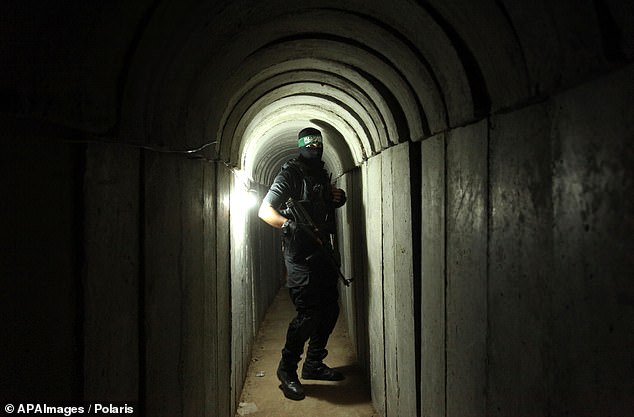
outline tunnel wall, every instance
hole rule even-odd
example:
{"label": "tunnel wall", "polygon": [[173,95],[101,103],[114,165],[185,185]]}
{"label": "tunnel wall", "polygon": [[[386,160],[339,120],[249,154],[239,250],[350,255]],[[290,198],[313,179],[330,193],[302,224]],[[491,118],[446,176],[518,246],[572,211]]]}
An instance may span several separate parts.
{"label": "tunnel wall", "polygon": [[[526,104],[423,140],[419,150],[406,143],[380,153],[344,177],[343,187],[353,187],[359,174],[361,190],[349,190],[347,209],[341,212],[340,227],[343,240],[344,271],[357,279],[343,294],[344,313],[359,356],[370,358],[367,368],[374,405],[382,416],[412,415],[437,416],[632,415],[632,358],[626,353],[634,341],[627,325],[634,321],[630,280],[632,244],[631,204],[633,155],[630,141],[634,134],[631,78],[634,72],[631,65],[535,103]],[[409,187],[416,185],[406,168],[413,152],[420,152],[421,229],[412,231],[408,216]],[[420,261],[420,329],[411,318],[416,289],[406,260]],[[420,359],[418,382],[398,366],[406,362],[413,369],[418,354]],[[401,249],[413,246],[408,237],[420,238],[420,258]],[[419,344],[421,351],[409,353],[402,348]],[[360,266],[348,257],[356,256],[364,260]],[[367,321],[359,322],[357,315],[363,314]],[[391,389],[398,378],[399,390]]]}
{"label": "tunnel wall", "polygon": [[171,416],[230,415],[234,406],[230,380],[232,374],[230,358],[231,339],[229,239],[229,191],[233,177],[226,169],[198,160],[189,160],[180,156],[141,151],[130,146],[97,144],[88,146],[85,185],[86,192],[85,331],[85,399],[97,401],[106,398],[137,403],[145,414]]}
{"label": "tunnel wall", "polygon": [[417,402],[416,387],[417,383],[416,366],[414,311],[415,294],[413,290],[414,268],[413,262],[411,189],[409,160],[411,143],[405,143],[389,149],[370,159],[359,169],[347,174],[343,183],[344,188],[355,186],[360,188],[348,189],[348,201],[344,210],[340,212],[340,231],[344,273],[355,278],[350,288],[342,287],[344,312],[350,333],[356,344],[357,354],[371,382],[371,392],[374,405],[381,414],[389,416],[416,415]]}
{"label": "tunnel wall", "polygon": [[86,285],[85,400],[111,399],[137,402],[147,415],[229,415],[233,406],[230,384],[231,367],[228,358],[231,346],[229,264],[229,208],[227,204],[232,177],[216,165],[172,155],[140,151],[125,145],[90,145],[86,166],[86,251],[85,274]]}
{"label": "tunnel wall", "polygon": [[446,377],[447,415],[484,415],[486,406],[481,393],[485,391],[487,315],[486,307],[487,271],[487,186],[488,182],[487,163],[487,123],[480,123],[450,131],[447,136],[446,161],[447,165],[446,180],[446,228],[446,296],[445,301],[446,323],[446,358],[447,364]]}
{"label": "tunnel wall", "polygon": [[[255,324],[258,329],[270,306],[281,287],[284,287],[286,283],[285,268],[281,254],[281,234],[257,217],[257,206],[250,208],[248,219],[251,232],[249,239],[252,255],[250,260],[253,270],[253,283],[255,298]],[[257,190],[259,196],[264,196],[267,191],[261,188]],[[266,262],[258,262],[258,256],[266,260]]]}
{"label": "tunnel wall", "polygon": [[95,143],[91,136],[52,124],[2,115],[2,260],[0,270],[3,286],[0,305],[2,316],[2,399],[5,403],[44,401],[70,403],[84,401],[124,401],[141,408],[148,415],[230,415],[233,404],[230,382],[231,370],[230,358],[229,209],[221,203],[223,194],[228,195],[230,176],[225,169],[205,162],[147,152],[119,143]]}
{"label": "tunnel wall", "polygon": [[257,217],[257,205],[251,205],[246,195],[250,192],[257,192],[262,195],[265,191],[253,189],[240,178],[236,176],[229,169],[223,168],[224,174],[230,173],[231,191],[229,195],[231,238],[230,250],[226,255],[231,261],[231,379],[233,405],[238,404],[253,352],[254,348],[260,349],[260,346],[254,347],[255,338],[266,313],[281,286],[285,285],[284,269],[282,264],[280,234],[278,230],[271,227]]}
{"label": "tunnel wall", "polygon": [[[555,376],[561,372],[560,364],[550,363],[549,357],[561,348],[552,337],[549,327],[552,320],[553,284],[557,281],[570,278],[567,273],[560,277],[554,273],[553,225],[558,221],[553,218],[553,162],[551,146],[554,142],[550,131],[551,117],[548,104],[538,104],[493,119],[490,137],[491,151],[491,204],[494,210],[491,216],[490,251],[490,273],[488,294],[491,332],[490,355],[492,367],[488,370],[491,377],[489,398],[496,416],[505,412],[541,414],[548,412],[547,405]],[[524,381],[521,391],[505,385],[515,382],[514,374],[522,374]],[[512,352],[522,352],[521,356],[510,359]],[[553,345],[553,352],[548,353],[547,345]],[[582,323],[567,323],[578,326]]]}
{"label": "tunnel wall", "polygon": [[83,225],[81,176],[84,163],[81,147],[67,142],[78,138],[78,132],[0,113],[2,129],[0,136],[0,192],[0,231],[2,246],[0,252],[0,279],[2,283],[0,294],[1,339],[2,351],[0,358],[0,395],[4,405],[20,401],[71,401],[81,398],[83,387],[82,345],[83,341],[82,317],[83,311],[81,265],[83,254],[81,247]]}
{"label": "tunnel wall", "polygon": [[[631,285],[632,185],[632,66],[551,97],[424,140],[421,144],[422,184],[422,323],[421,384],[413,389],[420,392],[422,415],[610,415],[628,415],[632,391],[629,323],[633,322]],[[137,399],[156,415],[230,415],[237,393],[231,392],[230,335],[230,228],[228,199],[233,177],[224,167],[109,145],[62,144],[64,140],[82,139],[74,131],[5,119],[3,174],[3,232],[7,236],[2,276],[21,278],[5,282],[3,317],[7,317],[5,368],[12,382],[1,391],[12,401],[21,396],[61,399],[94,398]],[[405,195],[408,172],[393,169],[407,165],[406,143],[374,157],[345,177],[349,198],[345,223],[364,232],[344,253],[365,253],[362,269],[355,259],[344,260],[356,279],[350,294],[358,311],[368,308],[367,323],[353,324],[361,353],[367,352],[373,400],[383,416],[403,406],[389,388],[386,369],[408,359],[396,355],[392,344],[415,344],[416,330],[389,316],[402,304],[390,280],[404,275],[382,260],[395,254],[385,239],[402,239],[395,230],[394,200]],[[388,321],[396,340],[386,342]],[[163,404],[166,395],[179,400]]]}
{"label": "tunnel wall", "polygon": [[631,232],[626,194],[632,191],[632,153],[627,141],[632,137],[632,92],[630,67],[544,100],[425,140],[422,144],[422,326],[421,415],[517,415],[631,415],[632,380],[626,376],[633,365],[623,352],[633,338],[621,325],[632,322],[631,293],[627,280],[631,270],[631,243],[622,234]]}
{"label": "tunnel wall", "polygon": [[149,415],[185,415],[202,414],[204,410],[204,367],[199,366],[205,359],[202,339],[204,291],[202,277],[203,233],[202,165],[176,157],[151,154],[146,158],[145,171],[146,182],[145,193],[145,286],[145,339],[146,408]]}
{"label": "tunnel wall", "polygon": [[[3,211],[2,306],[4,350],[2,368],[7,376],[2,391],[3,400],[10,401],[124,401],[139,407],[146,415],[233,415],[250,358],[252,338],[282,282],[278,233],[257,219],[253,208],[242,219],[230,208],[234,174],[223,165],[145,150],[121,143],[99,143],[83,133],[40,122],[5,119],[3,139]],[[256,225],[260,232],[245,239],[231,255],[232,228],[248,228],[242,221]],[[234,314],[244,302],[245,316]],[[236,357],[231,362],[232,348]]]}
{"label": "tunnel wall", "polygon": [[[634,337],[631,324],[634,320],[634,287],[632,281],[634,242],[633,200],[634,192],[634,123],[634,66],[630,65],[627,69],[556,98],[553,103],[554,121],[552,128],[554,169],[553,176],[553,207],[555,222],[553,233],[555,266],[554,273],[557,277],[553,291],[558,300],[553,307],[553,339],[562,349],[553,359],[570,378],[570,384],[559,385],[554,381],[555,398],[559,408],[563,405],[573,413],[607,411],[617,414],[633,410],[631,406],[634,402],[634,381],[631,377],[634,366],[631,353]],[[584,107],[578,103],[596,103]],[[571,326],[580,322],[582,326]]]}
{"label": "tunnel wall", "polygon": [[247,372],[255,334],[256,325],[254,315],[255,304],[254,279],[250,253],[252,249],[247,243],[249,239],[249,217],[247,208],[242,205],[239,196],[243,191],[240,184],[234,179],[231,184],[230,205],[231,244],[229,253],[231,261],[231,291],[232,353],[231,357],[232,369],[232,393],[235,397],[234,402],[238,401],[243,382]]}
{"label": "tunnel wall", "polygon": [[384,298],[385,356],[386,376],[386,416],[416,415],[416,383],[414,329],[414,310],[413,273],[411,193],[409,163],[409,142],[390,148],[382,154],[382,186],[383,258],[384,278],[383,282]]}
{"label": "tunnel wall", "polygon": [[[381,182],[382,172],[381,154],[368,160],[363,167],[363,216],[366,221],[366,247],[363,248],[365,273],[362,279],[367,282],[368,328],[369,362],[372,400],[379,413],[385,415],[386,402],[385,373],[385,335],[383,315],[384,303],[383,277],[382,244],[383,229],[382,214],[383,206],[381,202],[382,186]],[[359,278],[356,279],[355,288],[359,285]]]}
{"label": "tunnel wall", "polygon": [[207,328],[213,333],[208,342],[214,356],[210,357],[209,375],[211,377],[207,386],[208,394],[206,401],[208,408],[207,415],[233,415],[236,405],[234,399],[235,393],[231,391],[231,377],[233,370],[230,360],[231,356],[231,289],[230,230],[230,192],[233,179],[230,173],[219,164],[214,164],[214,170],[216,179],[214,192],[209,193],[210,204],[215,204],[216,213],[214,225],[209,227],[210,239],[215,232],[215,240],[209,241],[209,250],[214,251],[215,277],[215,288],[211,302],[205,305],[212,310]]}
{"label": "tunnel wall", "polygon": [[[88,134],[44,122],[2,115],[2,259],[0,269],[3,285],[1,308],[2,318],[2,399],[7,403],[19,401],[121,401],[133,404],[148,415],[232,416],[250,358],[249,339],[236,343],[242,330],[232,329],[232,291],[250,304],[251,314],[237,325],[251,327],[253,335],[280,286],[279,239],[275,231],[257,219],[253,210],[248,212],[247,223],[267,232],[254,234],[235,262],[245,262],[249,287],[242,286],[242,271],[231,281],[231,248],[230,197],[235,175],[223,165],[142,149],[114,141],[102,141]],[[255,251],[277,261],[255,266]],[[239,360],[230,361],[233,348],[241,351]]]}
{"label": "tunnel wall", "polygon": [[139,401],[140,377],[140,345],[139,318],[144,314],[139,310],[142,282],[138,279],[142,266],[140,230],[140,210],[143,199],[140,194],[140,152],[135,149],[126,148],[113,144],[93,144],[86,147],[86,170],[84,179],[85,199],[85,209],[87,213],[85,225],[85,259],[84,270],[85,320],[83,325],[85,334],[84,350],[85,382],[84,395],[87,400],[98,401],[110,397],[115,401]]}
{"label": "tunnel wall", "polygon": [[[492,119],[491,144],[491,214],[489,293],[489,411],[496,415],[549,412],[561,415],[631,415],[634,383],[630,377],[634,364],[625,352],[634,341],[632,333],[625,330],[633,320],[631,274],[632,235],[631,208],[633,161],[631,139],[634,135],[632,97],[634,68],[630,66],[555,96],[547,101]],[[516,385],[516,375],[522,375],[522,385]]]}
{"label": "tunnel wall", "polygon": [[366,232],[368,227],[365,221],[363,201],[364,201],[363,173],[361,168],[357,168],[345,174],[336,181],[336,186],[345,190],[347,198],[347,204],[336,211],[337,229],[335,239],[336,247],[341,257],[341,270],[344,276],[352,281],[348,287],[340,283],[340,295],[342,302],[342,317],[347,324],[348,333],[353,346],[356,350],[357,363],[361,368],[364,375],[369,381],[370,369],[368,338],[368,313],[369,281],[365,273],[367,257],[355,253],[355,249],[361,247],[365,248],[368,244]]}
{"label": "tunnel wall", "polygon": [[446,152],[446,139],[444,134],[429,138],[421,144],[421,293],[421,383],[419,388],[421,392],[421,415],[427,416],[436,415],[445,415],[446,409],[445,401],[446,369],[445,329],[446,325],[445,305],[446,301],[445,281],[446,269],[445,263],[446,243],[446,216],[445,212],[446,200],[446,172],[445,168]]}

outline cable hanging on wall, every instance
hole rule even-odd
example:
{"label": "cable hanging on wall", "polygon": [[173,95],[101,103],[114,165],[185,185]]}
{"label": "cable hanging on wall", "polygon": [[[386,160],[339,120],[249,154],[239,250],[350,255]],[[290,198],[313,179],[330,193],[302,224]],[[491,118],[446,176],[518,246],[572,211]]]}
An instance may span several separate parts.
{"label": "cable hanging on wall", "polygon": [[206,148],[217,143],[217,140],[205,143],[203,145],[190,149],[176,149],[165,146],[150,144],[127,142],[99,139],[84,139],[82,140],[64,140],[68,143],[85,144],[109,144],[130,146],[160,153],[183,154],[191,155],[200,152]]}
{"label": "cable hanging on wall", "polygon": [[254,192],[257,198],[257,192],[251,187],[252,179],[243,171],[238,169],[228,161],[217,158],[208,158],[203,154],[198,154],[209,146],[219,143],[217,140],[205,143],[195,148],[187,149],[176,149],[159,145],[125,142],[110,140],[106,140],[102,138],[100,139],[66,140],[63,142],[79,144],[102,144],[123,145],[160,153],[188,155],[188,158],[202,160],[209,162],[215,163],[219,162],[234,175],[235,178],[241,183],[244,188],[244,192],[250,195],[249,202],[251,206]]}

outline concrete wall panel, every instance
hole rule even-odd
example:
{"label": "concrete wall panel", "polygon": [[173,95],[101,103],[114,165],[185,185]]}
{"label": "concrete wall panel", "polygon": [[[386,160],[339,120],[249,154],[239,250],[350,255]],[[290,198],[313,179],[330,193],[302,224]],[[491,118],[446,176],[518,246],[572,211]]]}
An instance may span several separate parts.
{"label": "concrete wall panel", "polygon": [[[257,211],[258,207],[256,206],[250,212],[249,224],[251,232],[250,237],[250,244],[254,254],[252,257],[253,265],[255,304],[255,310],[256,329],[261,324],[268,309],[280,288],[286,284],[285,269],[281,247],[281,233],[264,222],[257,217]],[[266,194],[266,190],[262,190],[258,195],[263,196]]]}
{"label": "concrete wall panel", "polygon": [[202,366],[204,374],[204,416],[214,416],[219,415],[220,406],[223,402],[223,398],[229,397],[222,385],[224,378],[228,379],[227,373],[223,373],[219,366],[220,344],[223,343],[222,336],[228,333],[222,329],[228,327],[228,322],[221,321],[218,312],[218,302],[223,296],[219,290],[221,286],[217,273],[216,246],[216,220],[217,212],[216,165],[206,163],[203,167],[203,182],[202,186],[203,204],[203,224],[202,228],[203,236],[203,257],[202,261],[203,269],[203,323],[201,329],[203,336],[203,348],[204,356]]}
{"label": "concrete wall panel", "polygon": [[[336,237],[336,249],[339,253],[341,257],[341,272],[348,278],[355,276],[354,267],[354,262],[356,258],[353,253],[356,244],[354,239],[358,238],[354,232],[354,223],[359,224],[358,220],[348,215],[353,211],[349,209],[359,200],[354,194],[355,190],[350,187],[351,174],[346,174],[337,181],[337,187],[344,189],[346,192],[347,200],[346,205],[336,211],[337,230]],[[359,327],[357,320],[358,316],[357,303],[358,285],[351,287],[345,287],[345,285],[340,285],[340,297],[342,309],[340,316],[340,320],[346,320],[348,332],[351,341],[355,341],[355,346],[358,339],[357,331]],[[358,281],[362,286],[364,281]]]}
{"label": "concrete wall panel", "polygon": [[421,145],[422,177],[422,199],[421,230],[422,241],[421,248],[422,300],[421,313],[422,333],[421,372],[421,414],[426,417],[445,416],[445,378],[446,364],[445,341],[445,138],[443,134],[426,140]]}
{"label": "concrete wall panel", "polygon": [[396,285],[394,305],[396,306],[397,338],[398,385],[399,389],[398,416],[417,414],[416,403],[416,353],[416,335],[414,327],[414,296],[413,269],[414,255],[412,251],[412,221],[410,163],[410,142],[394,147],[394,158],[392,166],[393,186],[393,220],[394,244],[393,249],[395,261],[395,265],[393,277]]}
{"label": "concrete wall panel", "polygon": [[546,107],[542,104],[493,118],[491,123],[490,156],[490,233],[488,297],[489,346],[488,369],[488,415],[507,416],[549,415],[547,397],[552,387],[548,346],[552,345],[549,335],[552,271],[552,229],[550,123]]}
{"label": "concrete wall panel", "polygon": [[239,401],[253,351],[253,343],[260,325],[268,308],[277,294],[281,285],[285,285],[285,280],[279,230],[272,228],[257,217],[258,207],[250,204],[251,193],[256,190],[247,191],[244,183],[225,167],[223,169],[231,174],[230,212],[231,306],[231,318],[232,392],[235,402]]}
{"label": "concrete wall panel", "polygon": [[217,209],[216,218],[216,245],[215,250],[217,273],[216,313],[219,326],[213,336],[218,342],[218,351],[215,380],[217,385],[218,416],[234,415],[236,406],[235,401],[235,393],[232,389],[231,378],[232,373],[231,354],[231,330],[231,274],[230,251],[230,192],[233,181],[233,175],[223,166],[218,164],[216,170],[217,185],[216,204]]}
{"label": "concrete wall panel", "polygon": [[414,315],[413,300],[413,271],[410,170],[409,161],[409,142],[390,148],[383,152],[382,162],[383,234],[385,344],[386,382],[386,416],[416,415],[416,383]]}
{"label": "concrete wall panel", "polygon": [[0,337],[2,348],[0,359],[0,397],[5,404],[38,399],[65,401],[78,400],[82,395],[82,324],[83,304],[81,287],[82,201],[81,147],[60,143],[64,140],[76,138],[73,133],[58,129],[46,129],[31,121],[21,122],[19,118],[0,115],[2,130],[0,146],[0,279],[2,286],[0,293]]}
{"label": "concrete wall panel", "polygon": [[202,336],[204,303],[202,275],[203,228],[202,167],[201,162],[153,154],[148,155],[146,169],[146,222],[145,226],[146,292],[146,408],[149,415],[200,415],[204,413],[203,341]]}
{"label": "concrete wall panel", "polygon": [[381,194],[383,233],[382,240],[383,278],[383,302],[384,338],[386,401],[385,417],[394,417],[399,415],[398,403],[399,399],[397,350],[398,342],[398,333],[396,289],[396,278],[394,274],[396,262],[393,249],[395,245],[393,192],[394,188],[392,171],[393,155],[387,150],[382,153],[381,163],[382,183]]}
{"label": "concrete wall panel", "polygon": [[378,412],[384,416],[386,412],[385,395],[385,335],[383,306],[384,302],[382,248],[382,236],[383,232],[381,191],[382,187],[382,154],[368,160],[363,169],[363,185],[364,193],[363,197],[364,213],[367,223],[366,277],[365,278],[368,282],[368,322],[370,366],[370,379],[373,402]]}
{"label": "concrete wall panel", "polygon": [[210,337],[200,330],[204,328],[204,273],[202,260],[204,256],[204,195],[203,191],[204,177],[204,162],[188,160],[183,158],[183,182],[181,189],[184,210],[186,214],[181,222],[181,228],[183,235],[183,242],[181,258],[183,279],[181,286],[182,296],[183,331],[182,336],[182,353],[183,415],[192,417],[204,415],[205,411],[205,382],[204,365],[206,354],[204,347],[204,337]]}
{"label": "concrete wall panel", "polygon": [[85,256],[84,275],[85,318],[84,327],[84,366],[85,382],[84,396],[87,401],[139,401],[139,309],[140,215],[140,152],[133,148],[105,144],[88,146],[86,152],[86,171],[84,180],[86,217],[84,234]]}
{"label": "concrete wall panel", "polygon": [[368,299],[370,291],[370,282],[367,278],[366,270],[367,236],[367,221],[364,210],[364,189],[362,185],[363,169],[356,169],[345,175],[344,188],[348,198],[345,208],[340,211],[341,215],[339,218],[346,221],[340,225],[342,230],[349,230],[350,252],[347,256],[347,261],[350,265],[350,269],[345,271],[346,278],[354,280],[349,289],[343,289],[354,302],[354,309],[349,326],[355,329],[350,332],[353,344],[356,348],[357,358],[365,376],[369,379],[370,367],[369,351],[370,347],[368,331]]}
{"label": "concrete wall panel", "polygon": [[255,313],[254,280],[252,258],[254,248],[250,243],[251,223],[251,209],[246,202],[246,192],[245,187],[241,180],[234,176],[231,188],[230,203],[231,250],[230,254],[231,264],[231,282],[232,360],[232,383],[235,402],[238,402],[250,360],[253,341],[255,337]]}
{"label": "concrete wall panel", "polygon": [[487,180],[487,122],[482,122],[450,132],[447,145],[447,231],[447,287],[446,291],[447,327],[446,343],[447,355],[447,416],[485,416],[485,412],[487,308]]}
{"label": "concrete wall panel", "polygon": [[634,312],[634,288],[632,284],[634,220],[634,153],[632,145],[634,134],[634,66],[629,67],[553,99],[553,160],[554,258],[556,262],[552,286],[554,351],[553,366],[557,375],[552,400],[554,414],[585,415],[633,415],[634,387],[632,355]]}
{"label": "concrete wall panel", "polygon": [[156,154],[147,154],[145,177],[147,181],[145,191],[146,212],[145,217],[145,257],[146,261],[145,296],[145,324],[146,344],[145,348],[146,380],[146,390],[145,395],[148,414],[162,416],[182,416],[181,361],[182,307],[181,303],[183,278],[179,256],[182,248],[182,239],[180,219],[183,215],[180,188],[183,174],[179,163],[181,159],[164,157]]}

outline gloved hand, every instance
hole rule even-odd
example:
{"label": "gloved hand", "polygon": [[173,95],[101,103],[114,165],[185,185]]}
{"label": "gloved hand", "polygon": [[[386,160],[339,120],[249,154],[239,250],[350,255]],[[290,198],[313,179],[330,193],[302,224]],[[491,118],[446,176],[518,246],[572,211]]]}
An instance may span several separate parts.
{"label": "gloved hand", "polygon": [[295,235],[297,228],[297,223],[294,221],[289,219],[284,222],[284,223],[281,228],[283,235],[287,237],[291,237]]}
{"label": "gloved hand", "polygon": [[333,185],[331,185],[330,189],[330,193],[331,201],[334,207],[338,208],[342,206],[346,203],[347,198],[344,190],[337,188]]}
{"label": "gloved hand", "polygon": [[336,204],[345,202],[346,197],[345,192],[344,190],[337,188],[333,186],[332,188],[331,186],[331,198],[332,202]]}

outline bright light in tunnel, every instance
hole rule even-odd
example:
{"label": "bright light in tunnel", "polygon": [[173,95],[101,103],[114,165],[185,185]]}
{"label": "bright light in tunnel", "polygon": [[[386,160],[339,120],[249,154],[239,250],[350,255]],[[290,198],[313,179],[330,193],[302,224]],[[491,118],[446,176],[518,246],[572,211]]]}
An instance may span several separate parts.
{"label": "bright light in tunnel", "polygon": [[249,176],[246,171],[238,169],[232,169],[237,181],[235,185],[239,187],[241,182],[241,184],[245,190],[249,190],[249,185],[251,180]]}
{"label": "bright light in tunnel", "polygon": [[[244,171],[232,169],[234,176],[234,185],[230,197],[230,209],[232,244],[236,248],[242,248],[246,237],[247,228],[246,227],[251,209],[257,200],[257,196],[254,192],[250,192],[250,181],[247,174]],[[239,253],[239,249],[238,251],[234,253]]]}
{"label": "bright light in tunnel", "polygon": [[251,180],[248,174],[242,170],[234,170],[235,180],[235,190],[232,196],[232,200],[235,208],[238,208],[242,211],[246,211],[254,207],[258,204],[259,197],[257,191],[250,187]]}
{"label": "bright light in tunnel", "polygon": [[241,191],[237,193],[237,199],[238,199],[237,203],[245,209],[250,209],[255,207],[258,203],[259,198],[258,197],[257,191],[250,189],[249,190]]}
{"label": "bright light in tunnel", "polygon": [[[257,181],[263,184],[272,181],[276,171],[281,167],[283,161],[295,156],[297,147],[297,132],[306,127],[319,128],[324,136],[324,160],[334,175],[339,175],[346,170],[363,161],[365,154],[372,154],[372,148],[365,130],[359,121],[339,106],[321,98],[294,95],[268,103],[264,100],[255,103],[235,133],[239,147],[238,151],[241,168]],[[276,160],[278,164],[271,164],[270,160]],[[263,166],[266,171],[260,171]]]}

